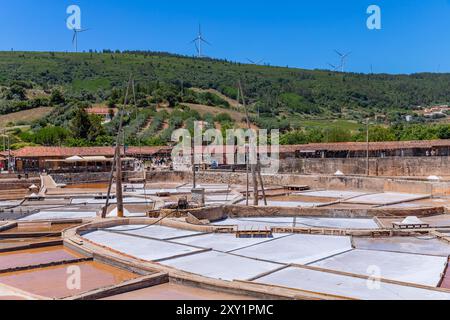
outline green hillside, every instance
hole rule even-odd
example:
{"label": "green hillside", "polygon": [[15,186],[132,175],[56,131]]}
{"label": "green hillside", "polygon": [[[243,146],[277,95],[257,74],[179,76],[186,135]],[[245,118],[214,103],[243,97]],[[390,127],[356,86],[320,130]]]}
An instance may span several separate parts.
{"label": "green hillside", "polygon": [[[136,105],[128,110],[126,121],[129,143],[164,144],[170,140],[170,131],[179,127],[191,127],[194,120],[203,120],[221,129],[242,125],[238,113],[244,114],[231,102],[237,99],[237,81],[242,80],[253,123],[260,128],[278,128],[290,136],[289,141],[307,131],[321,131],[322,138],[331,136],[323,130],[333,128],[347,132],[342,139],[359,139],[364,128],[362,124],[368,117],[383,130],[391,128],[395,131],[383,136],[394,139],[403,139],[405,128],[404,119],[406,115],[413,115],[413,125],[422,126],[427,120],[414,112],[418,107],[439,104],[450,104],[450,74],[372,75],[251,65],[211,59],[199,59],[162,53],[138,52],[105,52],[76,53],[0,52],[0,115],[45,107],[53,107],[53,112],[29,123],[11,123],[10,125],[31,125],[31,132],[16,132],[17,143],[41,143],[40,139],[32,138],[48,125],[62,127],[56,142],[76,144],[111,144],[117,119],[106,125],[99,124],[99,119],[89,116],[92,126],[86,129],[92,132],[73,137],[73,120],[75,116],[84,117],[78,110],[95,105],[113,108],[123,104],[125,83],[132,73],[136,84]],[[228,112],[232,115],[226,120],[215,112],[205,112],[209,107],[219,108],[221,114]],[[449,125],[432,125],[439,133]],[[432,133],[425,137],[442,138],[446,135]],[[56,143],[54,138],[48,138],[44,144]]]}

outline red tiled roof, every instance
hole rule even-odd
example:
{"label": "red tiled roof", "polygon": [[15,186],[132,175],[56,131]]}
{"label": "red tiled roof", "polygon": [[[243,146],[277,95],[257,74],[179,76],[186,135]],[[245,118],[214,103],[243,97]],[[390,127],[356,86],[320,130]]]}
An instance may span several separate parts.
{"label": "red tiled roof", "polygon": [[111,110],[114,112],[114,115],[117,111],[117,109],[111,109],[105,107],[94,107],[86,109],[86,111],[88,114],[105,115],[109,115],[110,111]]}
{"label": "red tiled roof", "polygon": [[[279,146],[280,153],[293,153],[303,151],[363,151],[367,150],[367,142],[346,142],[344,143],[317,143],[298,145],[283,145]],[[395,150],[421,148],[450,147],[450,140],[433,140],[429,141],[412,141],[390,142],[370,142],[369,147],[370,151]],[[237,150],[237,146],[223,146],[223,152],[228,153],[232,153]],[[261,152],[270,152],[272,146],[259,146],[258,149]],[[206,152],[206,147],[196,147],[196,152]],[[220,147],[215,150],[221,151]],[[243,147],[239,149],[244,150]]]}
{"label": "red tiled roof", "polygon": [[[45,157],[50,157],[65,158],[73,156],[107,156],[111,157],[114,156],[114,148],[112,147],[39,147],[25,147],[16,151],[13,151],[13,155],[18,158]],[[152,155],[160,152],[164,152],[167,148],[163,147],[130,147],[126,149],[127,155]]]}
{"label": "red tiled roof", "polygon": [[[73,156],[107,156],[112,157],[114,154],[114,147],[78,147],[74,148],[64,147],[25,147],[12,153],[16,158],[45,157],[50,157],[65,158]],[[279,147],[280,153],[293,153],[303,151],[365,151],[368,145],[364,142],[350,142],[348,143],[327,143],[281,146]],[[374,151],[381,150],[410,149],[419,148],[450,147],[450,140],[434,140],[430,141],[414,141],[392,142],[371,142],[369,145],[370,150]],[[127,156],[152,155],[159,153],[170,153],[173,147],[146,147],[126,147]],[[226,153],[232,153],[237,147],[225,146],[223,150]],[[197,152],[206,151],[206,147],[196,147]],[[267,151],[265,147],[259,147],[259,151]],[[216,151],[221,152],[219,147]],[[270,151],[270,145],[267,149]]]}
{"label": "red tiled roof", "polygon": [[[345,143],[321,143],[300,145],[280,146],[280,152],[312,151],[363,151],[367,149],[367,142],[347,142]],[[421,148],[450,147],[450,140],[432,140],[428,141],[424,140],[425,141],[411,141],[389,142],[370,142],[369,147],[370,151],[385,150],[408,149]]]}

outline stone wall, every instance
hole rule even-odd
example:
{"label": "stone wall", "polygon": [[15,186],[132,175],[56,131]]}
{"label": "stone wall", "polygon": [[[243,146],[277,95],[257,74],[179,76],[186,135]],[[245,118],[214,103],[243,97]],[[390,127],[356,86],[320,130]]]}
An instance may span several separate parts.
{"label": "stone wall", "polygon": [[[437,196],[450,195],[450,182],[433,182],[417,179],[378,177],[318,175],[287,174],[267,175],[263,175],[263,180],[266,185],[286,186],[287,185],[306,185],[312,188],[318,189],[347,190],[377,192],[401,192],[417,194],[429,194]],[[227,184],[238,184],[245,185],[246,181],[246,174],[242,172],[218,172],[202,171],[197,174],[198,183]],[[88,174],[77,174],[52,175],[57,183],[64,183],[107,182],[109,179],[109,173],[94,173]],[[180,183],[192,181],[192,172],[147,172],[147,182],[169,182]],[[142,173],[128,172],[123,172],[126,179],[142,177]]]}
{"label": "stone wall", "polygon": [[[442,176],[450,176],[450,157],[408,157],[404,158],[398,157],[392,157],[388,158],[373,158],[369,159],[369,168],[371,176],[394,176],[427,177],[431,175]],[[323,159],[301,159],[289,158],[281,161],[280,166],[280,173],[287,173],[312,174],[333,174],[339,170],[347,175],[365,175],[367,171],[367,161],[365,158]]]}
{"label": "stone wall", "polygon": [[422,209],[424,208],[403,209],[399,208],[395,209],[356,209],[316,208],[302,208],[280,207],[263,207],[229,206],[225,206],[223,209],[227,216],[231,218],[242,217],[289,217],[293,216],[324,217],[354,218],[371,217],[401,217],[414,216],[423,217],[437,215],[445,213],[444,207],[428,208]]}
{"label": "stone wall", "polygon": [[6,179],[0,180],[0,190],[14,190],[27,189],[32,185],[34,184],[39,187],[40,185],[40,178],[32,178],[30,179],[9,179],[11,180]]}
{"label": "stone wall", "polygon": [[56,183],[63,184],[73,184],[92,183],[105,182],[109,181],[110,173],[103,172],[105,173],[73,173],[55,174],[51,174],[52,178],[54,179]]}
{"label": "stone wall", "polygon": [[[312,188],[319,189],[348,190],[374,192],[401,192],[417,194],[429,194],[437,196],[450,195],[450,182],[434,182],[397,178],[392,178],[356,176],[347,176],[337,177],[337,176],[288,174],[280,174],[276,175],[263,175],[263,180],[266,185],[275,185],[279,186],[294,185],[306,185]],[[246,184],[246,173],[216,172],[200,172],[197,177],[200,183]],[[184,173],[184,179],[191,180],[191,173]],[[172,178],[169,172],[168,180]]]}

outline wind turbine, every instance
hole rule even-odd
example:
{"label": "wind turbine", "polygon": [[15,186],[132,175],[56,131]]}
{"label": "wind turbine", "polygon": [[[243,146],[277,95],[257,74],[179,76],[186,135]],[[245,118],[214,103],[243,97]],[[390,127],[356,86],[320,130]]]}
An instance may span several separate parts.
{"label": "wind turbine", "polygon": [[78,52],[78,34],[89,30],[91,29],[78,29],[74,28],[73,30],[74,34],[73,33],[72,43],[75,47],[75,52]]}
{"label": "wind turbine", "polygon": [[341,63],[339,67],[341,70],[341,72],[345,72],[345,66],[346,60],[351,53],[352,52],[345,53],[347,54],[342,54],[342,53],[336,50],[333,51],[335,51],[337,55],[339,55]]}
{"label": "wind turbine", "polygon": [[252,64],[257,65],[261,65],[259,64],[263,63],[264,59],[258,60],[260,61],[255,61],[248,58],[246,59]]}
{"label": "wind turbine", "polygon": [[201,26],[199,23],[199,29],[197,37],[189,43],[194,43],[196,47],[197,53],[198,58],[199,58],[203,57],[202,52],[202,43],[207,43],[205,44],[211,45],[207,40],[203,38],[202,32],[201,30]]}
{"label": "wind turbine", "polygon": [[327,64],[332,68],[333,71],[337,71],[338,67],[330,63]]}

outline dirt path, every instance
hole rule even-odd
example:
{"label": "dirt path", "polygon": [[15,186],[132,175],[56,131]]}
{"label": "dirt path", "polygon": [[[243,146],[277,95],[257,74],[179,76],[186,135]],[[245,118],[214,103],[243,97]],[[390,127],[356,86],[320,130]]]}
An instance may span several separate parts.
{"label": "dirt path", "polygon": [[222,99],[226,101],[234,108],[236,108],[241,109],[242,107],[238,102],[238,101],[233,99],[226,96],[220,92],[214,89],[208,89],[192,88],[193,91],[203,93],[208,92],[214,94],[218,96]]}
{"label": "dirt path", "polygon": [[41,107],[33,109],[21,111],[0,116],[0,128],[6,127],[10,123],[27,122],[38,120],[49,114],[53,109],[52,107]]}
{"label": "dirt path", "polygon": [[230,115],[233,120],[240,123],[245,116],[243,113],[233,110],[223,108],[204,105],[187,103],[182,103],[182,105],[184,105],[198,112],[203,116],[207,113],[209,113],[215,116],[222,113],[226,113]]}
{"label": "dirt path", "polygon": [[145,133],[145,131],[149,129],[153,122],[153,118],[151,116],[147,121],[147,122],[140,130],[138,134],[139,135],[143,135],[141,134]]}

